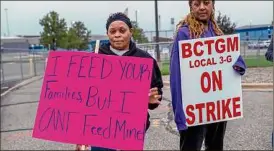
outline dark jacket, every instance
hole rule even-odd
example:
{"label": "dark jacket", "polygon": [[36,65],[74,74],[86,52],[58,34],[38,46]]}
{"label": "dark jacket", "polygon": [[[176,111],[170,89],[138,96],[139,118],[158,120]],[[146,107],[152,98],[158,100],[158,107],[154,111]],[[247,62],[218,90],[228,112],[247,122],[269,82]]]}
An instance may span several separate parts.
{"label": "dark jacket", "polygon": [[273,62],[273,35],[269,46],[265,55],[265,58],[269,61]]}
{"label": "dark jacket", "polygon": [[[160,70],[156,61],[150,54],[138,48],[137,48],[135,43],[131,41],[130,43],[129,50],[121,56],[132,56],[144,58],[152,58],[153,60],[153,71],[151,84],[151,88],[157,87],[158,88],[158,92],[161,96],[163,94],[162,90],[163,86],[162,76]],[[101,54],[112,55],[116,55],[115,53],[110,50],[110,43],[106,43],[108,44],[103,44],[101,47],[100,45],[99,52],[97,53]],[[149,104],[148,102],[148,107],[151,111],[152,110],[158,107],[158,104]],[[147,121],[147,127],[146,131],[148,129],[150,125],[150,121],[149,120],[150,116],[148,112]],[[161,100],[162,99],[158,100],[161,101]]]}

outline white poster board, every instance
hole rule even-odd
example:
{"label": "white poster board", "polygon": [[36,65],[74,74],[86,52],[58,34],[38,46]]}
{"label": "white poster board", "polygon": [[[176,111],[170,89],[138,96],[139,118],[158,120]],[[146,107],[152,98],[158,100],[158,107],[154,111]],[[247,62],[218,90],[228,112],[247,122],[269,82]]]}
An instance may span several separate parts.
{"label": "white poster board", "polygon": [[179,41],[179,55],[181,74],[182,102],[183,108],[186,118],[186,122],[188,126],[192,126],[231,120],[238,119],[243,117],[242,91],[241,82],[241,77],[232,67],[237,60],[240,54],[240,39],[239,34],[234,34],[234,35],[188,40]]}

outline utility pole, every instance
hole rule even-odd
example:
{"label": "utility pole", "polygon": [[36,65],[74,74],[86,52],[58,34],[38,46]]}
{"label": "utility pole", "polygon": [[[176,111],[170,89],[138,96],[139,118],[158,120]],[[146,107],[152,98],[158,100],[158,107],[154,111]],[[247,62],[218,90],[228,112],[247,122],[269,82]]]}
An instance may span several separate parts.
{"label": "utility pole", "polygon": [[155,38],[156,42],[155,40],[156,44],[157,42],[156,47],[157,61],[160,62],[160,58],[159,43],[159,36],[158,21],[158,7],[157,0],[155,0],[155,17],[156,31],[156,40]]}
{"label": "utility pole", "polygon": [[138,12],[139,11],[135,10],[135,14],[136,24],[138,27]]}
{"label": "utility pole", "polygon": [[7,8],[3,9],[5,10],[6,16],[7,30],[7,35],[10,36],[9,24],[8,17],[8,9]]}
{"label": "utility pole", "polygon": [[158,20],[159,24],[158,22],[159,26],[158,24],[159,28],[159,31],[161,31],[161,16],[159,14],[159,22]]}

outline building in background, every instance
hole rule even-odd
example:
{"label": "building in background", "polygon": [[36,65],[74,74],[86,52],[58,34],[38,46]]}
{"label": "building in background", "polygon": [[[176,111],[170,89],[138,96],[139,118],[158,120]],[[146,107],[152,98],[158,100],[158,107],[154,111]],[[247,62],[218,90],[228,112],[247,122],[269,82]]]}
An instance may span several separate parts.
{"label": "building in background", "polygon": [[[4,52],[13,52],[24,51],[39,50],[46,49],[46,46],[41,45],[40,40],[40,35],[16,35],[18,36],[8,37],[1,37],[1,51]],[[89,51],[91,51],[94,49],[96,40],[100,40],[100,44],[108,42],[108,37],[105,35],[91,35],[91,37],[89,39]]]}
{"label": "building in background", "polygon": [[273,29],[273,25],[269,24],[264,24],[262,25],[250,25],[242,26],[235,29],[236,33],[239,33],[242,41],[263,41],[270,40],[272,35]]}
{"label": "building in background", "polygon": [[29,51],[29,44],[28,39],[22,37],[16,36],[11,36],[13,37],[9,36],[11,37],[1,37],[1,52],[16,52],[20,51],[27,52]]}
{"label": "building in background", "polygon": [[108,43],[109,41],[108,36],[106,35],[91,35],[90,39],[88,40],[90,40],[89,45],[89,50],[88,51],[94,52],[96,43],[96,40],[100,40],[100,45],[105,44],[103,43]]}

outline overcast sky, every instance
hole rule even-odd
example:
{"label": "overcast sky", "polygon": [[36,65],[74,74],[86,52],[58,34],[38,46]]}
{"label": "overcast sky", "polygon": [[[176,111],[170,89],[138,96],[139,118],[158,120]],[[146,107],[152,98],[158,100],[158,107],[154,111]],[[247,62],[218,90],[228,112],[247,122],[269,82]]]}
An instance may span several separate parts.
{"label": "overcast sky", "polygon": [[[111,13],[119,11],[124,11],[128,6],[129,10],[129,16],[131,20],[136,20],[135,11],[138,10],[137,20],[140,26],[145,30],[155,30],[154,7],[154,1],[109,1],[111,2],[104,1],[98,2],[100,1],[1,1],[1,35],[7,32],[7,27],[6,14],[4,9],[7,8],[9,25],[11,35],[26,34],[26,35],[37,34],[42,31],[42,29],[38,22],[45,14],[52,10],[57,11],[63,19],[64,17],[68,24],[73,21],[83,21],[92,32],[92,34],[105,34],[105,25],[108,15]],[[216,11],[220,11],[224,14],[229,15],[234,22],[239,26],[261,24],[269,24],[273,19],[273,1],[216,1]],[[167,30],[171,29],[170,18],[175,18],[175,23],[189,12],[188,1],[158,1],[158,11],[161,18],[160,29]]]}

